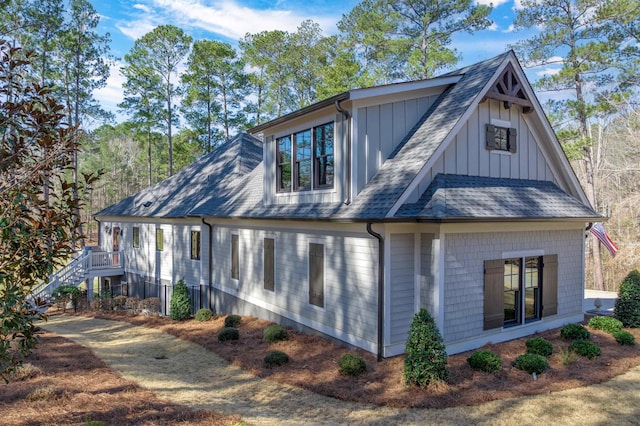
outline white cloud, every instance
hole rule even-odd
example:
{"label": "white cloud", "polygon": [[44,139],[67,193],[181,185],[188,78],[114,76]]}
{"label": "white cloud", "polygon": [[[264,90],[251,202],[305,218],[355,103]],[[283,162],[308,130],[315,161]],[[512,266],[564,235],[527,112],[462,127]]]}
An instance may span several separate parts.
{"label": "white cloud", "polygon": [[95,91],[94,92],[94,96],[101,105],[104,108],[110,111],[114,111],[117,109],[117,105],[123,101],[124,97],[123,91],[123,85],[126,79],[120,74],[120,69],[123,64],[117,60],[115,63],[111,64],[109,77],[106,82],[106,86]]}
{"label": "white cloud", "polygon": [[502,31],[502,32],[509,33],[513,32],[515,31],[515,27],[514,24],[510,24],[508,28],[507,29]]}
{"label": "white cloud", "polygon": [[479,5],[485,5],[490,6],[488,5],[493,5],[493,7],[496,7],[508,2],[510,0],[476,0],[475,3]]}
{"label": "white cloud", "polygon": [[147,19],[140,19],[142,20],[137,20],[125,22],[121,22],[116,24],[116,28],[122,32],[126,36],[133,40],[136,40],[154,29],[156,26],[153,22]]}
{"label": "white cloud", "polygon": [[527,68],[532,68],[546,66],[555,64],[560,65],[564,63],[564,58],[563,58],[559,56],[554,56],[547,59],[539,61],[530,62],[524,65]]}
{"label": "white cloud", "polygon": [[201,0],[148,0],[148,6],[142,5],[152,12],[147,14],[142,22],[150,24],[143,29],[139,28],[138,23],[123,24],[118,27],[124,34],[130,37],[146,33],[156,25],[170,23],[181,27],[185,29],[194,28],[219,34],[225,37],[236,40],[242,38],[245,34],[277,29],[292,32],[296,30],[300,23],[306,19],[310,19],[319,24],[325,33],[331,33],[336,31],[335,26],[338,16],[311,16],[300,14],[296,11],[283,9],[271,9],[263,10],[255,9],[239,4],[233,0],[226,0],[206,4]]}
{"label": "white cloud", "polygon": [[151,11],[149,7],[145,5],[141,4],[135,4],[132,6],[134,9],[138,9],[146,13],[151,13]]}
{"label": "white cloud", "polygon": [[547,76],[551,76],[556,75],[560,73],[561,69],[557,68],[546,68],[544,69],[536,72],[535,74],[540,77]]}
{"label": "white cloud", "polygon": [[498,26],[494,21],[488,28],[487,26],[487,30],[493,31],[497,31],[498,27]]}

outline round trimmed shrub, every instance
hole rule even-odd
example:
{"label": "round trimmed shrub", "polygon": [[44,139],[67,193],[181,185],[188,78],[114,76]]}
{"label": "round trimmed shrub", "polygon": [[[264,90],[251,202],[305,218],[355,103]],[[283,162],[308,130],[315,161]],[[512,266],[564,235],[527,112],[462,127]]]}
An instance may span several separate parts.
{"label": "round trimmed shrub", "polygon": [[615,318],[607,316],[597,316],[591,318],[588,323],[589,326],[595,329],[604,331],[608,333],[613,334],[614,332],[622,330],[622,322]]}
{"label": "round trimmed shrub", "polygon": [[536,354],[531,353],[527,353],[517,357],[513,364],[514,367],[520,370],[522,370],[530,374],[537,373],[535,374],[540,374],[549,368],[549,364],[547,360],[544,356]]}
{"label": "round trimmed shrub", "polygon": [[218,337],[218,341],[223,342],[230,341],[239,340],[240,335],[238,329],[233,327],[225,327],[219,332]]}
{"label": "round trimmed shrub", "polygon": [[267,368],[271,368],[276,366],[280,366],[284,364],[289,362],[289,357],[285,352],[275,350],[270,352],[265,356],[264,360],[264,364]]}
{"label": "round trimmed shrub", "polygon": [[634,270],[627,275],[619,287],[618,298],[615,303],[614,310],[615,316],[622,322],[625,327],[631,327],[635,328],[640,327],[640,273],[638,270]]}
{"label": "round trimmed shrub", "polygon": [[174,286],[170,304],[170,315],[171,319],[180,321],[185,320],[191,317],[191,303],[189,290],[184,281],[181,279]]}
{"label": "round trimmed shrub", "polygon": [[561,337],[565,340],[584,340],[589,339],[590,335],[589,331],[584,327],[580,324],[575,323],[573,324],[569,324],[563,327],[560,332]]}
{"label": "round trimmed shrub", "polygon": [[288,338],[288,333],[286,329],[278,324],[273,324],[265,328],[263,332],[263,339],[267,342],[275,342],[285,340]]}
{"label": "round trimmed shrub", "polygon": [[448,359],[442,337],[432,317],[423,307],[414,317],[410,327],[406,347],[406,352],[404,360],[404,378],[406,384],[413,384],[419,386],[425,386],[432,382],[439,381],[445,381],[449,378]]}
{"label": "round trimmed shrub", "polygon": [[527,353],[536,354],[546,357],[552,356],[553,351],[553,347],[551,343],[545,339],[540,337],[536,337],[526,341]]}
{"label": "round trimmed shrub", "polygon": [[599,346],[592,342],[587,340],[578,339],[571,343],[569,350],[574,352],[579,355],[585,357],[589,359],[593,359],[601,355],[601,350]]}
{"label": "round trimmed shrub", "polygon": [[234,327],[236,328],[241,324],[242,320],[241,316],[232,314],[227,316],[224,321],[224,326],[227,327]]}
{"label": "round trimmed shrub", "polygon": [[621,345],[627,345],[631,346],[635,345],[635,337],[630,333],[627,331],[622,330],[612,333],[612,334],[616,341]]}
{"label": "round trimmed shrub", "polygon": [[466,359],[468,363],[473,369],[491,373],[500,370],[502,366],[502,361],[500,357],[492,352],[483,350],[475,351],[471,356]]}
{"label": "round trimmed shrub", "polygon": [[367,371],[366,363],[360,356],[353,354],[346,354],[341,357],[338,363],[339,370],[340,374],[347,376],[357,376]]}
{"label": "round trimmed shrub", "polygon": [[195,320],[201,322],[207,321],[211,319],[213,315],[213,313],[210,309],[206,308],[203,308],[198,310],[195,316]]}

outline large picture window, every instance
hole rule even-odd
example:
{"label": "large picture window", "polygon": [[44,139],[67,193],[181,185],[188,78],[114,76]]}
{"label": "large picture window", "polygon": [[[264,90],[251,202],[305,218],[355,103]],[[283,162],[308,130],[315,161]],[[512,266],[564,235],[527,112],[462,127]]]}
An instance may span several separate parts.
{"label": "large picture window", "polygon": [[490,260],[485,261],[484,306],[484,328],[489,329],[519,325],[538,320],[544,316],[557,314],[557,255]]}
{"label": "large picture window", "polygon": [[314,189],[332,188],[334,184],[334,126],[332,122],[276,139],[277,153],[277,192],[304,191]]}

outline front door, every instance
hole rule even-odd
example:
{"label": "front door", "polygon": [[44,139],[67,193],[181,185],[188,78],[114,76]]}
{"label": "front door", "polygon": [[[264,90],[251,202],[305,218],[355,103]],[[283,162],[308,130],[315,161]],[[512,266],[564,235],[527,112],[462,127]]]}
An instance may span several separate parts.
{"label": "front door", "polygon": [[119,242],[120,228],[118,227],[114,227],[113,230],[113,265],[119,265]]}

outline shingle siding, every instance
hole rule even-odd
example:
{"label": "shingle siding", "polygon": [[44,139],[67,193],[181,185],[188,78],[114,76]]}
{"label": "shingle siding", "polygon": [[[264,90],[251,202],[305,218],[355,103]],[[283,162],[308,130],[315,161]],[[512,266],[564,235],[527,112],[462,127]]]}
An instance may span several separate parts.
{"label": "shingle siding", "polygon": [[496,232],[492,233],[447,234],[445,253],[445,316],[443,336],[446,344],[492,333],[483,331],[483,261],[491,259],[501,259],[504,252],[523,252],[535,250],[543,250],[545,254],[557,254],[559,259],[558,272],[558,317],[579,314],[582,309],[582,246],[583,230],[568,230],[563,231]]}
{"label": "shingle siding", "polygon": [[433,272],[433,267],[435,260],[433,254],[433,249],[432,245],[434,237],[434,234],[422,233],[424,234],[420,234],[420,306],[425,308],[433,315],[434,315],[436,303],[435,296],[435,278]]}
{"label": "shingle siding", "polygon": [[390,239],[391,256],[390,311],[390,344],[396,344],[406,341],[408,330],[415,312],[414,255],[414,233],[404,233],[402,234],[391,234]]}

